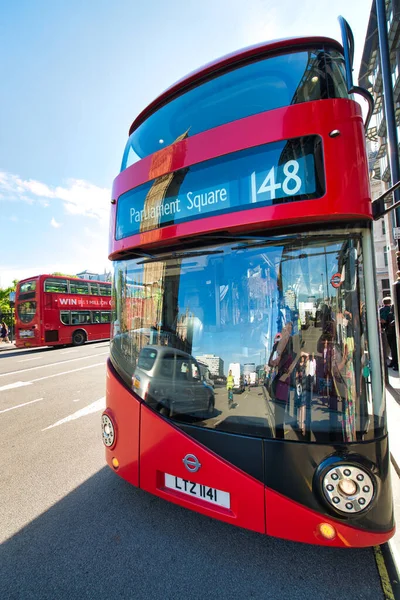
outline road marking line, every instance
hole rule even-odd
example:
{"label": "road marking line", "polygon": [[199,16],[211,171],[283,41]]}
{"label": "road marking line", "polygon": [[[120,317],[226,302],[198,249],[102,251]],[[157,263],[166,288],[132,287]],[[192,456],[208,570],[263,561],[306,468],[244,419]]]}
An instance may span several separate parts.
{"label": "road marking line", "polygon": [[65,372],[54,374],[46,376],[32,380],[31,381],[30,383],[33,383],[47,379],[67,374],[72,373],[83,370],[98,366],[104,366],[105,362],[101,362],[90,365],[76,369],[67,371]]}
{"label": "road marking line", "polygon": [[31,382],[24,382],[18,381],[20,382],[17,382],[0,387],[0,392],[12,389],[21,387],[26,386],[31,384]]}
{"label": "road marking line", "polygon": [[27,402],[26,403],[11,407],[7,409],[1,410],[0,413],[4,413],[18,408],[26,406],[30,404],[35,403],[39,401],[43,400],[43,398],[40,398],[35,400]]}
{"label": "road marking line", "polygon": [[104,366],[105,362],[101,362],[90,365],[76,369],[71,370],[64,372],[54,374],[35,379],[28,382],[17,382],[13,384],[9,384],[5,386],[0,387],[0,392],[9,389],[16,387],[20,387],[33,384],[33,383],[44,380],[50,378],[56,377],[67,374],[99,366]]}
{"label": "road marking line", "polygon": [[381,582],[382,589],[384,594],[385,600],[395,600],[395,598],[389,575],[386,566],[384,558],[380,546],[374,546],[373,548],[376,562]]}
{"label": "road marking line", "polygon": [[108,352],[99,353],[94,355],[85,356],[77,358],[65,360],[66,361],[61,361],[54,363],[50,363],[46,365],[42,365],[21,370],[12,372],[4,373],[0,374],[0,377],[8,376],[11,375],[24,373],[28,371],[50,367],[68,363],[70,362],[92,358],[104,355],[109,354]]}
{"label": "road marking line", "polygon": [[103,397],[98,400],[87,406],[70,415],[43,429],[42,428],[42,432],[47,430],[68,422],[99,411],[104,410],[105,406],[105,397]]}
{"label": "road marking line", "polygon": [[16,362],[22,363],[20,362],[26,362],[34,360],[38,360],[43,357],[41,356],[36,357],[27,359],[20,360]]}

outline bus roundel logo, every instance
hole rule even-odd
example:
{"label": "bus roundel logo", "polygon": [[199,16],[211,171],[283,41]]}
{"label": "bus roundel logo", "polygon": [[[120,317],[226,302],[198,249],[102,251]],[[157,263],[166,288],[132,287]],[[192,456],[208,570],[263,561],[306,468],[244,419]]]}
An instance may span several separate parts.
{"label": "bus roundel logo", "polygon": [[191,454],[187,454],[183,459],[183,462],[187,470],[191,472],[196,472],[200,469],[201,465],[199,461],[195,455]]}
{"label": "bus roundel logo", "polygon": [[338,288],[341,284],[341,274],[339,273],[335,273],[331,278],[330,283],[331,281],[331,285],[335,288]]}

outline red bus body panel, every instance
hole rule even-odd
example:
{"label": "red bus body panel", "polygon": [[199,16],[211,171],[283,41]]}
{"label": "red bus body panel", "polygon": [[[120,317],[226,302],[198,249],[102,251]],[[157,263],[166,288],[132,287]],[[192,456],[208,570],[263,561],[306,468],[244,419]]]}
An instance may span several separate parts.
{"label": "red bus body panel", "polygon": [[[228,463],[174,427],[137,400],[119,381],[112,369],[108,365],[107,374],[107,413],[116,425],[116,442],[112,448],[106,448],[106,461],[112,469],[112,460],[115,456],[119,462],[118,475],[132,484],[167,500],[214,518],[265,534],[265,507],[264,488],[262,484]],[[202,500],[186,496],[164,487],[164,477],[166,473],[231,493],[231,509],[220,508]],[[203,467],[196,473],[188,473],[181,459],[187,454],[195,454]]]}
{"label": "red bus body panel", "polygon": [[140,420],[140,404],[117,378],[112,370],[108,366],[107,371],[106,388],[107,408],[106,413],[113,421],[116,431],[116,441],[113,447],[106,449],[106,460],[110,467],[114,468],[112,464],[112,458],[116,457],[119,462],[118,474],[124,479],[135,486],[139,486],[139,442]]}
{"label": "red bus body panel", "polygon": [[[141,410],[140,459],[140,487],[165,499],[208,516],[265,534],[264,486],[262,484],[228,463],[174,427],[168,422],[150,410],[146,405],[142,404]],[[164,487],[164,473],[170,474],[197,483],[230,493],[231,509],[215,506],[205,501],[187,496]],[[188,454],[195,454],[201,465],[197,473],[189,473],[181,460]]]}
{"label": "red bus body panel", "polygon": [[[375,533],[354,528],[339,521],[318,513],[266,487],[265,493],[266,499],[267,520],[266,533],[269,535],[300,542],[340,547],[368,547],[382,544],[386,542],[394,535],[395,529],[382,533]],[[333,540],[328,540],[322,537],[318,530],[318,525],[323,523],[330,524],[335,528],[337,535]]]}

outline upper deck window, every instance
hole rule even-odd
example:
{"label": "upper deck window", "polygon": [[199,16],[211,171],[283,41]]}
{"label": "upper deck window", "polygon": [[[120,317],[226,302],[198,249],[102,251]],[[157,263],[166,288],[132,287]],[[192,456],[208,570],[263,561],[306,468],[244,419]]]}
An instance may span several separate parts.
{"label": "upper deck window", "polygon": [[348,98],[345,80],[345,71],[343,58],[337,50],[310,49],[266,58],[237,67],[214,77],[188,90],[161,107],[140,125],[131,135],[125,148],[121,170],[125,169],[136,161],[181,139],[245,117],[297,103],[330,98]]}
{"label": "upper deck window", "polygon": [[36,280],[30,280],[23,283],[20,283],[19,290],[19,294],[24,294],[30,292],[34,292],[36,289]]}
{"label": "upper deck window", "polygon": [[83,282],[78,280],[68,282],[70,283],[70,293],[75,294],[81,294],[88,295],[89,293],[89,285],[87,282]]}
{"label": "upper deck window", "polygon": [[68,291],[68,285],[67,280],[59,279],[46,279],[44,283],[44,291],[46,292],[61,293],[67,293]]}

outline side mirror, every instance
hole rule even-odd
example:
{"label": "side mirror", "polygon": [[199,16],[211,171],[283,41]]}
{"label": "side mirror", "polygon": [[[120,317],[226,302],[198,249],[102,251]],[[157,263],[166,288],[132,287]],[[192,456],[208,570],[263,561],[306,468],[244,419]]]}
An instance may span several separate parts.
{"label": "side mirror", "polygon": [[362,96],[368,103],[369,107],[365,123],[365,129],[367,131],[374,107],[374,100],[372,94],[367,90],[353,84],[353,77],[352,73],[353,69],[354,53],[354,37],[351,29],[347,21],[340,15],[338,19],[340,25],[345,64],[347,89],[349,94],[354,93]]}

